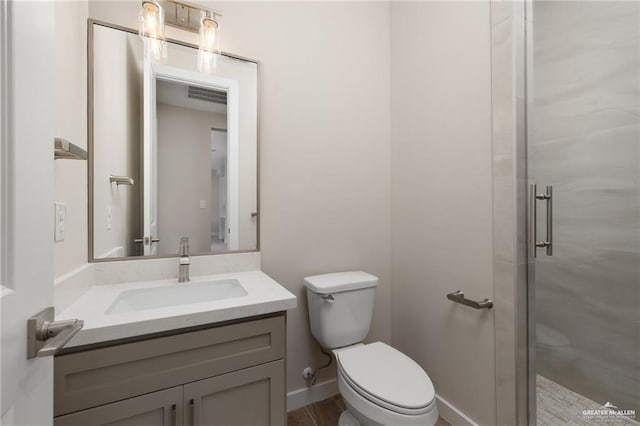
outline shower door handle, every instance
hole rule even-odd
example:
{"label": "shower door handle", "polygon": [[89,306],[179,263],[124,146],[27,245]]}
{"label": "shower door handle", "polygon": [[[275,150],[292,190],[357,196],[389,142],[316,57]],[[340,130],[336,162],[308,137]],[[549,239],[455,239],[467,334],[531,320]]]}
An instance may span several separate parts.
{"label": "shower door handle", "polygon": [[[530,191],[530,201],[529,205],[530,209],[529,220],[529,232],[530,254],[534,259],[537,255],[537,248],[546,248],[546,256],[553,256],[553,228],[552,224],[553,220],[552,186],[546,186],[546,192],[542,193],[537,193],[537,184],[531,184]],[[546,201],[546,239],[540,242],[537,237],[537,204],[538,200],[542,200]]]}

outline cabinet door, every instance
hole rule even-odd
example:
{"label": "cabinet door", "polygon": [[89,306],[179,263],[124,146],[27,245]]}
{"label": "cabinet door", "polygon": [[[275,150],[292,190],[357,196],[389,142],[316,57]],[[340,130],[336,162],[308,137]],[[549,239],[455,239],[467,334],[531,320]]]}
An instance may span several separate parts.
{"label": "cabinet door", "polygon": [[74,413],[54,418],[54,426],[100,426],[104,425],[115,426],[183,426],[183,415],[182,404],[183,390],[182,386],[176,387],[88,409]]}
{"label": "cabinet door", "polygon": [[188,384],[184,386],[185,425],[190,426],[233,425],[281,425],[285,424],[286,407],[285,403],[284,360],[279,360]]}

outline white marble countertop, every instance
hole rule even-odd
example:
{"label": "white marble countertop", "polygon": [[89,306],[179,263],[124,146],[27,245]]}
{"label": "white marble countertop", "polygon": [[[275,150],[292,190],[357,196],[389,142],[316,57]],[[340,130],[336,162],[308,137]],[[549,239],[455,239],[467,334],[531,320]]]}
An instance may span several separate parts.
{"label": "white marble countertop", "polygon": [[117,284],[94,285],[66,309],[56,315],[56,320],[76,318],[84,321],[84,327],[66,344],[65,348],[75,347],[195,326],[245,318],[296,308],[296,297],[282,286],[261,271],[251,271],[192,277],[191,282],[195,283],[205,281],[228,279],[237,279],[248,294],[243,296],[224,299],[122,313],[105,313],[121,293],[128,290],[181,285],[189,285],[189,283],[178,284],[175,279]]}

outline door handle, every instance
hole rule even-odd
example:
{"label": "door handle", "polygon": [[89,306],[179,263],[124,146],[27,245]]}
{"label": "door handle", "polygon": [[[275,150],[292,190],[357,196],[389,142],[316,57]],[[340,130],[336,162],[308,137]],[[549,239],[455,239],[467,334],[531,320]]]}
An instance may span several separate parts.
{"label": "door handle", "polygon": [[[542,193],[537,193],[537,184],[531,184],[530,189],[530,201],[529,206],[530,210],[529,217],[529,246],[530,256],[535,258],[537,255],[537,248],[546,248],[546,256],[553,256],[553,193],[553,186],[546,186],[546,192]],[[537,235],[537,204],[538,200],[542,200],[546,201],[546,237],[544,241],[539,241]]]}
{"label": "door handle", "polygon": [[145,243],[143,244],[148,245],[151,243],[155,243],[160,242],[160,239],[158,238],[153,238],[149,239],[148,237],[143,238],[137,238],[132,241],[137,244],[140,244]]}
{"label": "door handle", "polygon": [[54,307],[48,307],[27,320],[27,359],[54,355],[77,333],[82,329],[84,322],[78,319],[74,319],[54,321]]}

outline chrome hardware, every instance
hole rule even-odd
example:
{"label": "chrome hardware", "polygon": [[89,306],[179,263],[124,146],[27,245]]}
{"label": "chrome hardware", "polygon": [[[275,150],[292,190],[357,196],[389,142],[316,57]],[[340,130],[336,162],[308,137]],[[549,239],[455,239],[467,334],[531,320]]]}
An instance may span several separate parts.
{"label": "chrome hardware", "polygon": [[493,301],[486,298],[480,301],[476,301],[469,299],[465,298],[464,293],[458,289],[457,291],[447,294],[447,299],[451,300],[457,303],[463,304],[471,307],[475,309],[491,309],[493,306]]}
{"label": "chrome hardware", "polygon": [[186,282],[190,281],[189,272],[190,259],[189,256],[189,237],[181,237],[179,244],[179,270],[178,283]]}
{"label": "chrome hardware", "polygon": [[54,321],[54,307],[48,307],[27,320],[27,359],[54,355],[83,327],[84,323],[82,320],[74,319]]}
{"label": "chrome hardware", "polygon": [[181,29],[198,33],[200,26],[200,21],[201,17],[206,17],[214,19],[222,16],[222,13],[218,11],[200,7],[189,4],[189,2],[184,3],[176,0],[165,0],[163,7],[165,10],[165,24],[176,27]]}
{"label": "chrome hardware", "polygon": [[54,159],[68,159],[87,160],[87,151],[72,143],[65,139],[56,137],[54,140]]}
{"label": "chrome hardware", "polygon": [[115,175],[111,174],[109,177],[109,181],[110,183],[114,183],[115,182],[118,186],[121,185],[126,185],[130,186],[134,185],[134,180],[131,178],[127,176],[123,176]]}
{"label": "chrome hardware", "polygon": [[191,399],[189,402],[190,414],[191,419],[190,424],[191,426],[195,426],[195,408],[194,399]]}
{"label": "chrome hardware", "polygon": [[[552,237],[553,231],[552,224],[553,220],[552,213],[553,209],[552,200],[552,186],[546,186],[546,193],[537,193],[537,184],[531,184],[530,193],[530,201],[529,206],[530,210],[529,219],[529,239],[530,243],[529,247],[530,255],[535,258],[537,255],[537,248],[546,248],[546,256],[553,256]],[[546,239],[543,241],[538,241],[537,234],[537,200],[542,200],[546,201]]]}
{"label": "chrome hardware", "polygon": [[321,295],[321,299],[326,302],[329,303],[333,303],[335,300],[332,294],[329,294],[325,295]]}
{"label": "chrome hardware", "polygon": [[171,407],[171,425],[173,426],[177,426],[177,408],[176,404],[173,404]]}
{"label": "chrome hardware", "polygon": [[151,243],[155,243],[160,242],[160,239],[156,238],[152,238],[147,237],[143,238],[137,238],[133,240],[134,243],[139,244],[144,243],[144,245],[148,245]]}

